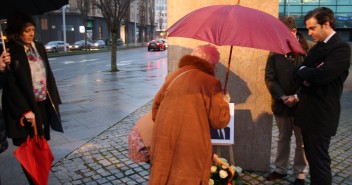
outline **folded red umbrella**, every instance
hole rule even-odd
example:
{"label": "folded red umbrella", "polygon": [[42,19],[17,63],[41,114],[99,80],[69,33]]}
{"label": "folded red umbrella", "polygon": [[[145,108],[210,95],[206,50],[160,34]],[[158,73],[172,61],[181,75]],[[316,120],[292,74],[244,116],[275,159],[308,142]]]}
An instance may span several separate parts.
{"label": "folded red umbrella", "polygon": [[[52,163],[54,159],[48,143],[43,136],[38,136],[37,129],[36,125],[34,120],[33,126],[34,132],[34,137],[28,137],[26,141],[14,151],[15,156],[21,164],[30,175],[32,179],[36,185],[48,185],[48,178]],[[21,125],[24,126],[23,121],[23,116],[20,121]]]}

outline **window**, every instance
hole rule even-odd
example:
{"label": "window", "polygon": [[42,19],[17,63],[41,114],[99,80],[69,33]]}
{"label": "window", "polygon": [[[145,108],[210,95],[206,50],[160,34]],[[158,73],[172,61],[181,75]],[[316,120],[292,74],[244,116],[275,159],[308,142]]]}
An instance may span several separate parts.
{"label": "window", "polygon": [[48,28],[47,19],[41,19],[41,30],[48,30]]}
{"label": "window", "polygon": [[99,26],[98,29],[99,40],[100,39],[104,38],[103,37],[102,26]]}

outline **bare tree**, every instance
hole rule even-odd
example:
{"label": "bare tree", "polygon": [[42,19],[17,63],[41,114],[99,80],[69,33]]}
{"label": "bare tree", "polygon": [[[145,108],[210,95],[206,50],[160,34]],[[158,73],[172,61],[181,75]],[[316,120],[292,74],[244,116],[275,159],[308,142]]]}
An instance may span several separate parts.
{"label": "bare tree", "polygon": [[83,47],[87,50],[88,50],[87,37],[87,33],[88,19],[89,21],[88,16],[89,12],[91,3],[91,0],[77,0],[77,4],[78,8],[80,11],[82,19],[83,24],[85,28],[84,37],[85,43],[85,47]]}
{"label": "bare tree", "polygon": [[155,0],[150,0],[150,6],[148,6],[150,14],[149,12],[149,19],[151,27],[151,31],[152,35],[151,34],[151,39],[154,39],[155,37],[154,32],[155,34],[154,30],[155,26]]}
{"label": "bare tree", "polygon": [[107,26],[112,35],[111,52],[112,52],[111,57],[111,71],[114,72],[119,71],[117,68],[117,58],[116,54],[117,48],[117,38],[121,38],[120,33],[120,26],[122,21],[129,9],[130,4],[135,0],[94,0],[93,3],[98,9],[100,9],[107,24]]}
{"label": "bare tree", "polygon": [[139,4],[139,21],[140,25],[139,38],[142,44],[142,47],[145,41],[145,37],[142,35],[145,35],[146,31],[147,21],[146,11],[147,3],[149,1],[147,1],[143,0],[145,1],[140,1]]}

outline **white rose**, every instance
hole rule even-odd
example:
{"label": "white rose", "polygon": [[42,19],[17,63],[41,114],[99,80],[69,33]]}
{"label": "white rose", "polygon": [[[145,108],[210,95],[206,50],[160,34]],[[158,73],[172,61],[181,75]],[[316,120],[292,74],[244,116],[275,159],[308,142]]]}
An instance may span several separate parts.
{"label": "white rose", "polygon": [[229,164],[227,160],[224,158],[219,158],[219,160],[220,160],[227,164],[228,165]]}
{"label": "white rose", "polygon": [[219,176],[222,178],[226,178],[228,175],[227,171],[221,170],[219,172]]}
{"label": "white rose", "polygon": [[217,170],[217,166],[213,165],[211,167],[211,173],[215,173]]}
{"label": "white rose", "polygon": [[213,179],[209,179],[209,185],[214,185],[214,180]]}
{"label": "white rose", "polygon": [[235,171],[239,174],[241,174],[242,170],[242,168],[238,166],[236,168],[235,166]]}

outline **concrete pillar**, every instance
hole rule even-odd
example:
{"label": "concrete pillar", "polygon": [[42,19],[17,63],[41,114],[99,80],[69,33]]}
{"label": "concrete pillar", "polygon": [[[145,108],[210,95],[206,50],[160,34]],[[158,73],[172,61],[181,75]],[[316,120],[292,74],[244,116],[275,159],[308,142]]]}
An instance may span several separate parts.
{"label": "concrete pillar", "polygon": [[[269,169],[271,149],[272,123],[272,115],[270,107],[271,103],[271,99],[264,82],[264,70],[269,51],[240,47],[235,47],[233,49],[229,79],[227,86],[231,96],[231,102],[235,102],[235,136],[234,155],[235,163],[246,170],[265,171]],[[198,1],[182,0],[168,0],[168,26],[170,26],[186,14],[194,10],[205,6],[219,4],[237,4],[237,0],[219,0],[215,1],[207,0]],[[191,39],[175,37],[169,37],[168,42],[169,46],[168,51],[168,69],[170,73],[176,69],[180,58],[184,55],[190,53],[193,48],[201,44],[206,44],[206,42]],[[253,0],[241,0],[240,5],[260,10],[278,16],[278,0],[259,1]],[[224,84],[230,48],[230,46],[219,46],[218,48],[221,54],[221,63],[217,67],[217,76]],[[222,156],[228,158],[229,152],[222,152]],[[226,151],[228,147],[222,147]]]}

